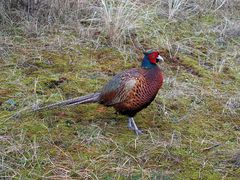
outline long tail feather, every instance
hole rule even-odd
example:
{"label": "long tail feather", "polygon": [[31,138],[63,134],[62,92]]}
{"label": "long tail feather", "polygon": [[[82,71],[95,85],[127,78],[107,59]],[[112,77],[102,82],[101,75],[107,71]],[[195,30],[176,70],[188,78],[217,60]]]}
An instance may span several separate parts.
{"label": "long tail feather", "polygon": [[91,94],[90,94],[83,96],[67,100],[59,102],[45,106],[41,107],[34,108],[34,111],[38,111],[46,109],[51,109],[59,107],[75,105],[80,104],[90,103],[94,103],[98,102],[100,93],[93,93]]}

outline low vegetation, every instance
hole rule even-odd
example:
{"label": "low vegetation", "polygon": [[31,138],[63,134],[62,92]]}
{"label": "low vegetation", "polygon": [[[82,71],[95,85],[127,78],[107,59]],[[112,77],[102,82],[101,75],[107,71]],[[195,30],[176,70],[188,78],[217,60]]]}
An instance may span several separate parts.
{"label": "low vegetation", "polygon": [[[153,1],[139,0],[135,1],[129,0],[120,1],[112,0],[81,0],[77,1],[63,0],[37,1],[16,0],[0,2],[0,150],[1,159],[0,166],[0,179],[80,179],[237,179],[240,175],[240,73],[240,54],[239,50],[240,40],[240,3],[236,0],[191,1],[187,0],[161,0]],[[47,104],[97,91],[116,73],[134,67],[138,67],[144,50],[150,48],[158,49],[164,55],[165,63],[160,65],[165,73],[164,85],[153,103],[136,116],[136,121],[145,134],[137,136],[127,129],[126,117],[116,114],[113,109],[94,104],[43,111],[33,113],[28,110],[39,104]]]}

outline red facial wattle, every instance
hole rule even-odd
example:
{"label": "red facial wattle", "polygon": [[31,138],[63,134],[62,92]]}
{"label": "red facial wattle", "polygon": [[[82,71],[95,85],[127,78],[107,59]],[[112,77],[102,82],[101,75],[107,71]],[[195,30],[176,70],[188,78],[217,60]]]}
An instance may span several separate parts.
{"label": "red facial wattle", "polygon": [[157,63],[156,60],[159,54],[158,52],[153,52],[147,55],[149,60],[152,64],[156,64]]}

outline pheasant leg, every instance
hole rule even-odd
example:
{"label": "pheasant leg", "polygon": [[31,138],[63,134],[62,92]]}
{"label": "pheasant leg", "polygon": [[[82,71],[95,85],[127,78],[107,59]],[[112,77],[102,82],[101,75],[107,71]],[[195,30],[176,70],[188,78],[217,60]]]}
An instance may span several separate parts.
{"label": "pheasant leg", "polygon": [[143,134],[143,132],[139,129],[138,128],[135,122],[133,117],[129,117],[128,122],[128,128],[132,130],[134,130],[137,135]]}

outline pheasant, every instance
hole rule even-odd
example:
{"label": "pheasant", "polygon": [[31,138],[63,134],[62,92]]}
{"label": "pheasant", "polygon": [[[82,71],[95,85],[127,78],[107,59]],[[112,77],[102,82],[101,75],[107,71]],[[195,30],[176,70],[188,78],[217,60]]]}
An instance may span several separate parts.
{"label": "pheasant", "polygon": [[148,106],[154,99],[157,94],[163,83],[163,74],[156,62],[163,61],[163,59],[157,51],[150,50],[144,53],[144,57],[142,61],[141,68],[133,68],[120,73],[116,75],[98,92],[75,98],[59,102],[35,109],[37,111],[45,109],[49,109],[66,106],[82,104],[89,103],[98,103],[108,107],[111,106],[115,108],[120,114],[128,116],[128,128],[134,131],[138,135],[143,133],[137,126],[134,120],[134,116],[140,111]]}

